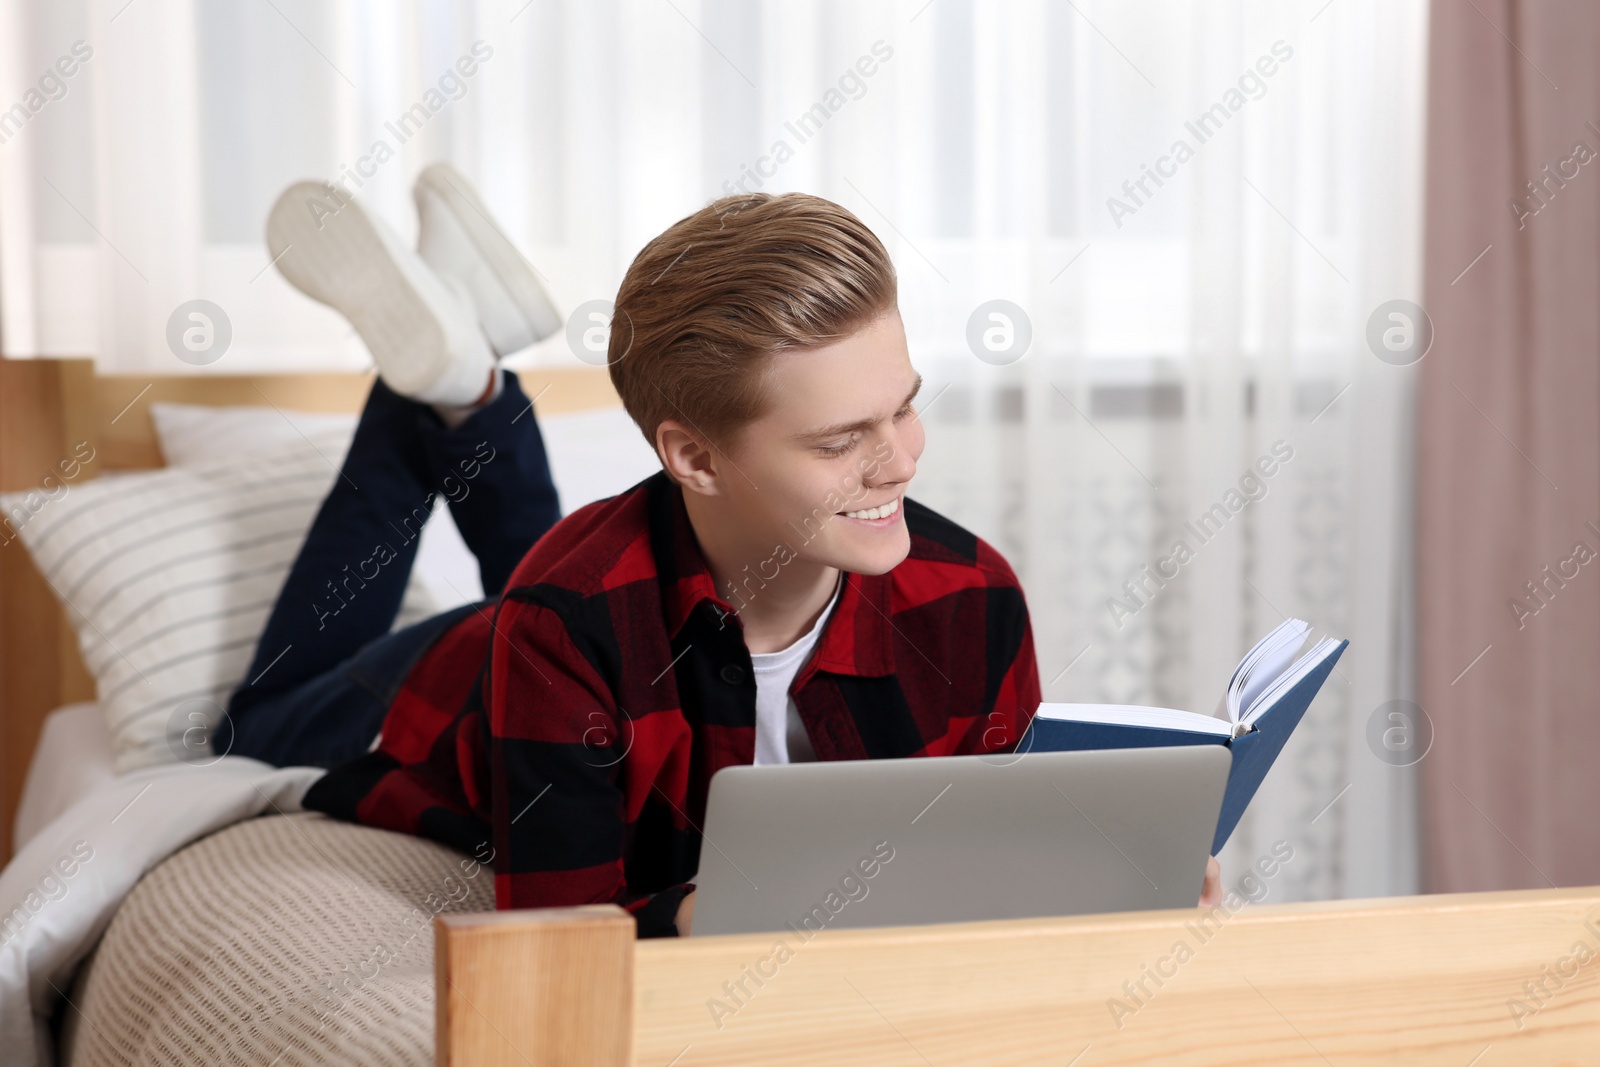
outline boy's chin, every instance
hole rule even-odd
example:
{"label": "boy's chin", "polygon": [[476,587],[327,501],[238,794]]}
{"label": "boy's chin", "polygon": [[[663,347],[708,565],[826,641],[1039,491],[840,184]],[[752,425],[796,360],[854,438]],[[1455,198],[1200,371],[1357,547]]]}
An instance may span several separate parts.
{"label": "boy's chin", "polygon": [[830,565],[848,572],[865,575],[878,575],[886,573],[901,563],[908,556],[910,545],[909,538],[902,525],[899,537],[882,539],[885,543],[868,545],[854,544],[845,539],[834,545],[826,561]]}

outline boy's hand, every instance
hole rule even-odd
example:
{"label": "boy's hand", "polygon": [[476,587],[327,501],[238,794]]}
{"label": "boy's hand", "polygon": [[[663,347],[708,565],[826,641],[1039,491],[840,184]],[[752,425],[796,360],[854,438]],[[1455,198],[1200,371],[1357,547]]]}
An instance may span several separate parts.
{"label": "boy's hand", "polygon": [[1203,908],[1217,907],[1222,901],[1221,870],[1220,863],[1213,855],[1208,860],[1202,892],[1199,901],[1199,906]]}
{"label": "boy's hand", "polygon": [[695,892],[691,891],[682,900],[676,914],[675,923],[680,937],[686,937],[690,935],[693,911]]}

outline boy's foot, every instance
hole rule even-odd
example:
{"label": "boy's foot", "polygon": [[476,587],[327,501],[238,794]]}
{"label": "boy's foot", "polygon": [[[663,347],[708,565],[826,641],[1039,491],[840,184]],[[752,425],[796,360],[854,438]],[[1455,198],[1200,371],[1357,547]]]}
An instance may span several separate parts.
{"label": "boy's foot", "polygon": [[267,225],[267,246],[283,276],[308,296],[338,310],[351,322],[369,349],[386,384],[400,395],[435,405],[469,405],[482,396],[497,363],[466,296],[438,276],[381,221],[338,190],[313,182],[300,182],[290,186],[274,204]]}
{"label": "boy's foot", "polygon": [[521,350],[562,328],[562,317],[539,282],[532,267],[493,220],[472,185],[448,163],[435,163],[420,173],[413,190],[420,221],[418,250],[425,262],[438,273],[453,280],[470,295],[481,328],[500,357]]}

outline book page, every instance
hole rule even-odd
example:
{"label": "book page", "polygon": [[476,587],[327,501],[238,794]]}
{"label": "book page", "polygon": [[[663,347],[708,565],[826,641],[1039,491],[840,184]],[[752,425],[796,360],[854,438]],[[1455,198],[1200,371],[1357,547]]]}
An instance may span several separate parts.
{"label": "book page", "polygon": [[1324,637],[1302,656],[1287,670],[1283,672],[1246,707],[1242,721],[1248,723],[1270,708],[1297,683],[1313,670],[1339,647],[1340,642],[1330,637]]}
{"label": "book page", "polygon": [[1310,628],[1305,621],[1288,618],[1256,644],[1241,662],[1229,684],[1223,703],[1224,712],[1218,716],[1234,723],[1240,722],[1243,713],[1292,663]]}
{"label": "book page", "polygon": [[[1281,637],[1264,650],[1260,659],[1250,672],[1240,690],[1236,710],[1240,713],[1252,706],[1259,696],[1291,666],[1309,631],[1309,625],[1301,620],[1290,619],[1282,629]],[[1241,715],[1235,714],[1234,719],[1238,719]]]}
{"label": "book page", "polygon": [[1115,725],[1181,730],[1227,735],[1231,728],[1229,723],[1219,721],[1210,716],[1182,710],[1128,705],[1041,703],[1036,712],[1037,718]]}

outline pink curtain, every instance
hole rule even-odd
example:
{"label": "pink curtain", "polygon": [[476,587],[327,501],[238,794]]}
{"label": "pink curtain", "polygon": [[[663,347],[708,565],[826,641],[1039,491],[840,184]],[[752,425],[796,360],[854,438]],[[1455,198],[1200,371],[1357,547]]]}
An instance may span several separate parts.
{"label": "pink curtain", "polygon": [[1421,768],[1425,891],[1437,892],[1600,883],[1600,60],[1600,5],[1580,0],[1433,0],[1431,19],[1424,297],[1435,331],[1432,349],[1419,366],[1417,463],[1418,694],[1436,734]]}

